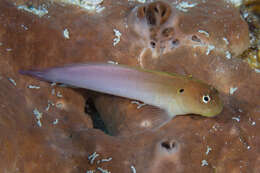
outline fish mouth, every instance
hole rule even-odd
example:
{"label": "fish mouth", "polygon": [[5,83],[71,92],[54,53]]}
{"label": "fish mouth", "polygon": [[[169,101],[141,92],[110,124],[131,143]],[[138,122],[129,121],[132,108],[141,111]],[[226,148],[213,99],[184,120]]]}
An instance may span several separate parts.
{"label": "fish mouth", "polygon": [[209,111],[205,113],[201,114],[202,115],[206,117],[215,117],[221,113],[223,109],[223,104],[222,104],[218,107],[219,108],[213,111]]}

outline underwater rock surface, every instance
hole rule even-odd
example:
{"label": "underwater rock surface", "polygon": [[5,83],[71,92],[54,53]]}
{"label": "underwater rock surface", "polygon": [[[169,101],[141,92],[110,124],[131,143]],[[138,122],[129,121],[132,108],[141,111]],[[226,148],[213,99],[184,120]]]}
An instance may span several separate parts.
{"label": "underwater rock surface", "polygon": [[[0,99],[0,144],[1,148],[0,157],[0,172],[53,173],[59,172],[78,173],[95,171],[100,172],[104,171],[130,173],[145,173],[172,172],[176,173],[189,172],[260,172],[260,138],[258,133],[260,129],[260,74],[251,69],[247,63],[234,57],[243,52],[249,46],[248,27],[239,14],[238,10],[223,2],[207,1],[195,1],[185,6],[185,1],[166,3],[144,4],[137,1],[105,1],[100,5],[107,7],[99,13],[87,13],[85,9],[56,2],[52,3],[45,1],[38,1],[46,5],[44,13],[41,17],[17,7],[23,5],[23,1],[16,1],[16,7],[12,1],[2,0],[0,4]],[[92,121],[85,112],[85,100],[93,94],[86,91],[61,87],[36,80],[32,78],[17,74],[20,69],[42,68],[78,62],[93,62],[93,61],[125,64],[170,72],[191,75],[213,85],[219,90],[225,104],[223,112],[215,118],[205,118],[192,115],[178,116],[168,123],[156,130],[152,128],[163,119],[163,113],[147,105],[141,105],[126,99],[96,93],[94,97],[94,103],[110,134],[106,134],[100,130],[94,129]],[[136,28],[147,34],[151,27],[155,33],[162,31],[170,25],[175,28],[162,33],[170,33],[165,39],[160,35],[153,36],[163,45],[165,40],[179,39],[179,45],[160,54],[155,53],[158,49],[150,48],[151,35],[141,34],[133,25],[137,19],[130,18],[135,8],[145,8],[152,10],[150,18],[144,11],[138,16],[146,16]],[[160,19],[154,7],[162,14],[173,16],[168,18],[169,22],[147,22],[147,18]],[[169,3],[171,8],[170,13],[164,10],[169,10]]]}

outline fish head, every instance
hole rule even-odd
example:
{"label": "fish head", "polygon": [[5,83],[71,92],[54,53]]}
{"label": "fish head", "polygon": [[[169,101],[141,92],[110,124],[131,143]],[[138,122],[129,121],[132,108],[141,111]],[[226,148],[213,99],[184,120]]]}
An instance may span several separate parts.
{"label": "fish head", "polygon": [[182,105],[182,110],[183,108],[184,112],[189,113],[201,115],[207,117],[211,117],[215,116],[221,112],[223,108],[223,104],[220,98],[219,93],[214,87],[206,84],[202,82],[194,81],[189,81],[191,82],[187,82],[184,86],[177,89],[178,99],[177,101]]}

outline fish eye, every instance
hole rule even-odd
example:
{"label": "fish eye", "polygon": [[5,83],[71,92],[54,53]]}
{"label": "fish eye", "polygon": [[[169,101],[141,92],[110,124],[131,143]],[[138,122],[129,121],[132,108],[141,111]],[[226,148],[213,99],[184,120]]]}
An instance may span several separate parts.
{"label": "fish eye", "polygon": [[180,88],[178,92],[180,93],[183,93],[184,91],[184,89],[182,88],[181,89]]}
{"label": "fish eye", "polygon": [[210,99],[209,95],[203,95],[202,100],[203,102],[207,104],[210,100]]}
{"label": "fish eye", "polygon": [[156,44],[154,41],[151,41],[150,44],[152,47],[153,48],[155,48]]}

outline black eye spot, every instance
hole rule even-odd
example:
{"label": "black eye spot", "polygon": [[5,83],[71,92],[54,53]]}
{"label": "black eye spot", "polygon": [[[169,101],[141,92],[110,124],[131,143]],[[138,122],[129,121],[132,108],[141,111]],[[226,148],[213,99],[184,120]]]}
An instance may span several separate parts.
{"label": "black eye spot", "polygon": [[156,6],[154,9],[157,14],[159,12]]}
{"label": "black eye spot", "polygon": [[202,100],[204,103],[208,103],[210,101],[210,97],[208,95],[204,95],[202,99]]}
{"label": "black eye spot", "polygon": [[166,10],[163,10],[161,16],[162,17],[166,14]]}
{"label": "black eye spot", "polygon": [[153,48],[155,48],[156,44],[154,41],[151,41],[150,44],[152,47]]}
{"label": "black eye spot", "polygon": [[173,41],[172,39],[172,45],[176,46],[179,45],[179,40],[178,39],[174,39]]}
{"label": "black eye spot", "polygon": [[156,23],[156,19],[153,13],[152,12],[147,10],[146,16],[148,24],[153,25],[157,24]]}
{"label": "black eye spot", "polygon": [[143,11],[145,14],[146,11],[146,7],[143,7]]}
{"label": "black eye spot", "polygon": [[201,42],[201,40],[195,35],[193,35],[191,39],[196,42]]}
{"label": "black eye spot", "polygon": [[184,91],[183,87],[182,89],[179,89],[179,93],[183,93]]}
{"label": "black eye spot", "polygon": [[171,150],[176,147],[174,146],[176,145],[175,142],[165,141],[161,143],[161,146],[167,150]]}

